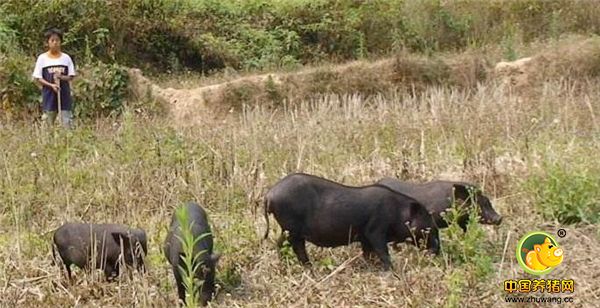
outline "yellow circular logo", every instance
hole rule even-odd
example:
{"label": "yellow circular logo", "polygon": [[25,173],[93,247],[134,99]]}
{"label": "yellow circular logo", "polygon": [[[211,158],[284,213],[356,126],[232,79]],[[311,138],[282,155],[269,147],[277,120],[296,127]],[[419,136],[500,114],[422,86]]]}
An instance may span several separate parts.
{"label": "yellow circular logo", "polygon": [[536,275],[541,275],[549,273],[562,262],[564,254],[564,250],[560,247],[555,239],[549,234],[545,232],[538,231],[526,234],[519,242],[517,246],[516,255],[518,261],[521,267],[528,273]]}

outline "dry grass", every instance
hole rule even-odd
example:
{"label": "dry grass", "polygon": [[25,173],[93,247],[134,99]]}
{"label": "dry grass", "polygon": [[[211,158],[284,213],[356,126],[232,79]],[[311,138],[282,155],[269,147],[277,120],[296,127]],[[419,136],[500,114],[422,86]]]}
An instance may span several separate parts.
{"label": "dry grass", "polygon": [[[559,241],[566,251],[564,263],[546,278],[576,279],[575,306],[593,307],[600,297],[599,276],[600,235],[597,224],[562,225],[542,218],[534,196],[523,187],[528,178],[543,171],[547,161],[597,163],[591,154],[600,151],[599,128],[596,121],[600,98],[597,80],[546,81],[536,102],[521,102],[493,81],[475,85],[468,91],[431,86],[416,96],[394,91],[374,96],[329,96],[295,102],[277,111],[261,106],[232,114],[224,121],[174,130],[164,119],[142,120],[127,114],[115,124],[102,120],[69,133],[6,123],[0,133],[0,265],[0,306],[68,306],[165,307],[174,305],[176,296],[172,275],[160,250],[173,207],[192,198],[207,207],[216,237],[217,249],[224,254],[217,269],[221,288],[213,306],[223,307],[308,306],[404,306],[417,307],[454,306],[483,307],[505,302],[501,282],[505,279],[526,277],[513,256],[518,238],[526,232],[541,229],[554,234],[559,227],[567,229],[567,237]],[[334,249],[321,249],[309,244],[308,251],[314,263],[312,270],[302,268],[288,250],[279,258],[272,240],[260,242],[265,226],[258,203],[269,186],[293,170],[308,172],[353,185],[368,184],[386,175],[418,180],[449,178],[472,181],[481,185],[505,220],[500,227],[485,226],[482,233],[465,236],[448,229],[442,233],[443,254],[436,258],[423,257],[416,249],[404,245],[392,255],[397,275],[381,272],[379,266],[354,257],[360,252],[358,245]],[[52,266],[49,247],[52,230],[69,220],[121,222],[145,228],[149,235],[148,276],[123,277],[118,283],[106,284],[97,273],[76,272],[76,283],[68,286],[57,266]],[[463,261],[456,253],[462,246],[474,250]]]}

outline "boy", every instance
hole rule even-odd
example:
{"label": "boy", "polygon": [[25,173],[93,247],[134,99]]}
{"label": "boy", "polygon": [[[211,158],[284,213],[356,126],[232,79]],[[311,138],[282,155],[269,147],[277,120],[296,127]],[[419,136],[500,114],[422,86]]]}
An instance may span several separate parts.
{"label": "boy", "polygon": [[61,111],[61,120],[64,127],[71,128],[72,114],[72,100],[70,88],[70,81],[76,76],[74,65],[70,56],[60,50],[63,37],[62,31],[56,28],[52,28],[45,32],[45,41],[48,47],[48,51],[39,55],[32,75],[42,87],[42,95],[43,113],[42,120],[46,120],[47,125],[52,125],[56,119],[58,108],[58,95],[60,95]]}

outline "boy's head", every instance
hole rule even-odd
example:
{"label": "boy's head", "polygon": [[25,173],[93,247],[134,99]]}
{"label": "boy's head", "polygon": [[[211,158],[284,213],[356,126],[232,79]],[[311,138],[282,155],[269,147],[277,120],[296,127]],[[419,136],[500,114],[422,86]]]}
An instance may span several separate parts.
{"label": "boy's head", "polygon": [[62,31],[56,28],[52,28],[48,30],[47,30],[44,35],[45,37],[45,41],[50,51],[60,51],[61,43],[62,43],[63,35]]}

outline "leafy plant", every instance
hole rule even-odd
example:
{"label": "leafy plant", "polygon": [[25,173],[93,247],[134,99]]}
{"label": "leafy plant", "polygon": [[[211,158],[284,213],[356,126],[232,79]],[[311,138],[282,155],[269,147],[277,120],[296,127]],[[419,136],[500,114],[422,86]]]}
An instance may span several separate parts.
{"label": "leafy plant", "polygon": [[[226,68],[245,69],[267,69],[292,66],[324,60],[347,60],[379,55],[404,48],[425,53],[460,49],[503,42],[508,50],[514,42],[506,39],[511,32],[522,34],[524,41],[554,37],[566,32],[598,33],[600,26],[593,1],[576,2],[564,0],[544,1],[524,0],[502,5],[494,2],[421,0],[379,0],[375,1],[333,0],[311,1],[284,0],[166,1],[126,0],[121,1],[71,0],[48,3],[31,0],[4,0],[0,6],[4,21],[0,27],[0,39],[10,32],[22,50],[31,53],[43,50],[42,32],[49,27],[59,27],[65,30],[65,48],[74,58],[88,62],[92,59],[141,67],[157,73],[182,69],[201,71],[206,73]],[[2,45],[12,40],[0,40]]]}
{"label": "leafy plant", "polygon": [[541,173],[531,176],[525,183],[526,189],[532,193],[535,198],[535,203],[539,210],[546,219],[555,219],[562,223],[568,224],[580,222],[591,223],[596,223],[600,222],[600,172],[593,168],[589,168],[584,164],[573,163],[568,165],[556,162],[545,162]]}
{"label": "leafy plant", "polygon": [[452,270],[450,274],[446,276],[446,283],[449,293],[447,301],[446,307],[460,307],[461,299],[463,291],[465,287],[466,282],[464,274],[462,268],[458,268],[453,270]]}
{"label": "leafy plant", "polygon": [[515,49],[516,31],[514,27],[515,26],[509,25],[506,33],[501,42],[502,45],[504,50],[504,58],[508,60],[509,61],[513,61],[517,59],[518,57],[517,53]]}
{"label": "leafy plant", "polygon": [[456,265],[469,267],[476,277],[482,279],[488,276],[493,270],[493,261],[490,256],[490,246],[486,241],[485,232],[480,224],[478,223],[479,215],[478,211],[473,209],[469,213],[469,220],[467,226],[467,231],[463,232],[458,223],[458,217],[462,214],[455,204],[446,216],[446,220],[451,222],[446,232],[447,239],[443,242],[445,243],[444,250],[447,255]]}
{"label": "leafy plant", "polygon": [[75,79],[74,84],[73,92],[75,104],[74,112],[77,117],[84,118],[91,118],[101,116],[106,116],[112,114],[117,114],[122,113],[128,93],[128,88],[129,76],[126,69],[116,64],[107,64],[100,62],[81,68],[81,76]]}
{"label": "leafy plant", "polygon": [[0,109],[6,117],[15,118],[29,118],[31,114],[36,115],[38,114],[41,97],[39,89],[30,77],[31,73],[28,69],[32,64],[31,60],[25,57],[18,55],[5,55],[0,52]]}

